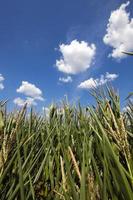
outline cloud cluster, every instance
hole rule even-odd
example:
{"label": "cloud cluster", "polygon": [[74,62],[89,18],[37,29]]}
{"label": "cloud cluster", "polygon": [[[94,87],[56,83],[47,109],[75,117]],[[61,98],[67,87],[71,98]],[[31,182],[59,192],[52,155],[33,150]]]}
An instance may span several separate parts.
{"label": "cloud cluster", "polygon": [[103,40],[105,44],[110,46],[113,47],[112,53],[108,55],[111,56],[114,58],[120,59],[126,56],[121,52],[126,51],[132,51],[133,49],[133,18],[130,18],[130,13],[126,11],[126,8],[129,4],[129,0],[127,3],[123,3],[118,9],[113,11],[110,16],[106,31],[106,35],[103,38]]}
{"label": "cloud cluster", "polygon": [[59,81],[64,83],[68,83],[72,82],[72,77],[70,76],[65,77],[67,78],[63,77],[61,77],[60,76]]}
{"label": "cloud cluster", "polygon": [[3,90],[4,88],[3,82],[4,80],[4,76],[3,78],[2,74],[0,74],[0,90]]}
{"label": "cloud cluster", "polygon": [[42,96],[42,91],[37,87],[33,84],[30,83],[26,81],[22,81],[22,83],[20,87],[16,90],[18,94],[19,93],[20,93],[24,95],[25,95],[25,99],[23,99],[19,97],[18,97],[14,99],[14,103],[19,106],[23,106],[26,102],[27,104],[27,106],[32,106],[30,105],[36,106],[37,104],[36,100],[44,101],[42,100],[44,100]]}
{"label": "cloud cluster", "polygon": [[17,90],[18,93],[21,93],[27,96],[34,98],[34,99],[43,100],[42,95],[42,91],[33,84],[30,83],[26,81],[22,81],[22,84]]}
{"label": "cloud cluster", "polygon": [[28,108],[29,107],[32,106],[36,106],[37,105],[36,101],[32,98],[28,97],[25,98],[27,99],[23,99],[19,97],[18,97],[14,99],[14,103],[19,106],[22,107],[27,103]]}
{"label": "cloud cluster", "polygon": [[95,88],[102,85],[106,84],[107,82],[115,80],[118,76],[117,74],[111,74],[107,72],[106,73],[105,75],[101,75],[100,78],[94,79],[95,78],[91,78],[82,82],[78,85],[78,88],[84,89],[88,89]]}
{"label": "cloud cluster", "polygon": [[[108,55],[116,59],[120,59],[127,56],[121,52],[126,51],[133,51],[133,18],[131,18],[130,13],[126,9],[130,2],[128,1],[127,3],[123,3],[119,8],[111,12],[106,29],[106,33],[103,38],[103,42],[108,46],[112,47],[112,52]],[[69,76],[63,77],[59,77],[59,82],[66,83],[70,83],[73,81],[71,76],[69,74],[75,75],[85,71],[90,68],[93,63],[96,53],[96,46],[94,43],[90,44],[85,41],[79,41],[75,39],[68,44],[59,44],[59,50],[61,54],[60,58],[56,60],[56,66],[59,71],[64,73]],[[16,90],[18,94],[19,93],[24,95],[24,98],[18,97],[14,99],[14,103],[19,106],[23,106],[26,102],[28,106],[32,105],[36,106],[38,100],[43,101],[44,99],[42,95],[42,91],[37,87],[33,84],[32,84],[27,81],[22,81],[21,86]],[[119,76],[116,74],[111,74],[107,72],[105,75],[101,75],[100,77],[95,79],[92,77],[89,79],[82,82],[78,85],[78,88],[85,89],[89,89],[100,86],[105,84],[109,81],[115,80]],[[0,73],[0,90],[4,90],[3,80],[4,82],[4,77]],[[48,114],[50,109],[44,106],[44,111]]]}
{"label": "cloud cluster", "polygon": [[56,60],[56,66],[58,69],[58,70],[67,74],[78,74],[78,73],[86,71],[91,65],[93,61],[96,52],[96,48],[95,44],[91,44],[90,46],[87,42],[83,41],[80,42],[76,40],[72,40],[70,44],[61,44],[59,47],[59,51],[60,51],[62,55],[60,59],[58,60]]}

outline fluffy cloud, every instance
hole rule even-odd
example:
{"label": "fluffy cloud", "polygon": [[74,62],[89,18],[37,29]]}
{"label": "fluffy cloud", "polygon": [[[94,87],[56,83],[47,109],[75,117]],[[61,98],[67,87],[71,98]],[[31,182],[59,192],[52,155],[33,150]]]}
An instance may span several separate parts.
{"label": "fluffy cloud", "polygon": [[80,42],[76,40],[74,40],[69,44],[61,44],[59,47],[59,51],[61,52],[62,56],[59,60],[56,60],[56,67],[57,67],[59,71],[69,74],[77,74],[81,72],[86,71],[91,65],[94,58],[96,52],[96,48],[95,44],[93,44],[89,45],[87,42],[83,41]]}
{"label": "fluffy cloud", "polygon": [[121,52],[126,51],[132,51],[133,49],[133,18],[130,18],[130,13],[126,11],[126,8],[129,4],[129,0],[128,2],[123,4],[116,10],[112,12],[111,13],[107,27],[106,31],[106,35],[104,36],[103,40],[105,44],[110,46],[113,47],[113,50],[111,54],[108,55],[111,56],[114,58],[120,59],[126,56]]}
{"label": "fluffy cloud", "polygon": [[78,88],[84,89],[88,89],[95,88],[102,85],[106,84],[108,81],[112,81],[116,79],[118,76],[117,74],[111,74],[107,72],[106,73],[105,75],[101,75],[100,78],[94,79],[95,78],[91,78],[87,80],[84,80],[86,81],[80,83],[78,86]]}
{"label": "fluffy cloud", "polygon": [[31,106],[35,106],[38,104],[34,101],[36,100],[30,97],[26,97],[26,99],[23,99],[19,97],[17,98],[15,98],[13,102],[17,105],[21,107],[22,107],[27,103],[28,108],[29,107]]}
{"label": "fluffy cloud", "polygon": [[72,82],[72,77],[70,76],[65,77],[67,78],[63,77],[61,77],[60,76],[59,81],[64,83],[68,83]]}
{"label": "fluffy cloud", "polygon": [[29,107],[32,106],[36,106],[37,104],[36,100],[37,101],[38,100],[42,101],[45,99],[42,96],[42,91],[33,84],[30,83],[26,81],[22,81],[22,83],[20,87],[16,90],[18,94],[19,93],[20,93],[26,96],[25,97],[24,99],[19,97],[15,98],[13,102],[17,105],[22,107],[23,106],[27,103],[28,108]]}
{"label": "fluffy cloud", "polygon": [[0,74],[0,90],[3,90],[4,88],[3,82],[4,80],[4,76],[3,78],[2,74]]}
{"label": "fluffy cloud", "polygon": [[32,98],[40,100],[43,100],[42,93],[42,91],[33,84],[30,83],[26,81],[22,81],[22,84],[17,90],[18,93],[21,93]]}

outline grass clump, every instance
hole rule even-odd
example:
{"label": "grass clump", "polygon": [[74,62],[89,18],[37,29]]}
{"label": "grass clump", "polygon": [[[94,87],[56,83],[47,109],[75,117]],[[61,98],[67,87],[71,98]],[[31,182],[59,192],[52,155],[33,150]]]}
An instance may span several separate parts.
{"label": "grass clump", "polygon": [[96,106],[88,107],[84,109],[80,106],[70,106],[63,102],[61,109],[54,105],[50,108],[49,118],[39,115],[31,110],[30,115],[26,115],[27,110],[26,105],[20,112],[7,114],[4,109],[5,104],[1,101],[0,120],[0,200],[15,200],[19,199],[24,200],[32,199],[63,200],[121,200],[133,200],[133,105],[131,101],[128,102],[128,108],[125,112],[121,112],[119,95],[111,88],[106,87],[106,90],[101,89],[92,91],[92,95],[96,98]]}

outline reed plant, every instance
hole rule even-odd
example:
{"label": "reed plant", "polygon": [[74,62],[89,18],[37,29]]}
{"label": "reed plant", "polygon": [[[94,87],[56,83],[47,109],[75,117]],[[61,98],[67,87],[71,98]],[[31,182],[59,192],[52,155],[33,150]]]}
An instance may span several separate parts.
{"label": "reed plant", "polygon": [[129,99],[127,105],[128,109],[121,111],[120,106],[120,98],[113,88],[106,86],[106,88],[100,88],[91,92],[96,101],[96,105],[82,108],[80,104],[78,106],[70,105],[67,101],[63,101],[59,113],[59,108],[56,104],[51,106],[49,116],[36,114],[32,109],[28,113],[26,105],[18,112],[6,113],[6,102],[0,102],[0,188],[0,199],[3,200],[34,200],[38,199],[55,200],[133,200],[133,103]]}

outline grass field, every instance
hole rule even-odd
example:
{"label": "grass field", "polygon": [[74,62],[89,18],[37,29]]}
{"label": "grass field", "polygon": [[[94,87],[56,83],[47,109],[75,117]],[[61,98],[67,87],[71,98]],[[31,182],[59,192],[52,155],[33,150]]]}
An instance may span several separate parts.
{"label": "grass field", "polygon": [[67,101],[62,102],[61,108],[55,105],[50,107],[49,117],[36,114],[31,108],[30,114],[27,115],[27,110],[26,105],[20,112],[6,113],[5,104],[1,101],[0,126],[0,200],[33,200],[37,199],[56,200],[127,200],[133,200],[133,103],[129,99],[127,102],[127,108],[123,113],[120,109],[120,102],[119,95],[111,88],[106,87],[105,89],[101,88],[96,91],[91,91],[96,101],[95,106],[83,108],[80,105],[76,106],[70,106]]}

